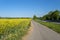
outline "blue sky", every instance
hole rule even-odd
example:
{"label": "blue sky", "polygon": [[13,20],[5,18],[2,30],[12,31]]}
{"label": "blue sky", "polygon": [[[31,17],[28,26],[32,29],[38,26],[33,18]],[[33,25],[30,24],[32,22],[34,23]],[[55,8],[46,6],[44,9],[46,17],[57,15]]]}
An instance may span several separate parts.
{"label": "blue sky", "polygon": [[0,0],[0,16],[3,17],[32,17],[33,15],[42,16],[46,14],[50,11],[55,10],[60,10],[60,0]]}

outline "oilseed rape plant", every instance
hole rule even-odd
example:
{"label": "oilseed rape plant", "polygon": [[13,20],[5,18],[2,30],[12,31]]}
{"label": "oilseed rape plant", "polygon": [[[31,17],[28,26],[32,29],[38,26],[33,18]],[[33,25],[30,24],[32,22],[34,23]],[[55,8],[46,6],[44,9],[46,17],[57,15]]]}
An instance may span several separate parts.
{"label": "oilseed rape plant", "polygon": [[22,38],[27,32],[30,26],[30,23],[31,19],[0,19],[0,40],[22,40]]}

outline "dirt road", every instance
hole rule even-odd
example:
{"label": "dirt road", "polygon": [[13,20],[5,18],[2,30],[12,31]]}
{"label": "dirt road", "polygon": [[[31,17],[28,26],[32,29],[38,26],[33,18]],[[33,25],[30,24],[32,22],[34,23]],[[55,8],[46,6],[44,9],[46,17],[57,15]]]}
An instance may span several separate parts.
{"label": "dirt road", "polygon": [[31,26],[32,28],[28,35],[26,36],[24,40],[60,40],[60,34],[59,34],[52,30],[48,28],[47,27],[40,24],[34,21],[31,21]]}

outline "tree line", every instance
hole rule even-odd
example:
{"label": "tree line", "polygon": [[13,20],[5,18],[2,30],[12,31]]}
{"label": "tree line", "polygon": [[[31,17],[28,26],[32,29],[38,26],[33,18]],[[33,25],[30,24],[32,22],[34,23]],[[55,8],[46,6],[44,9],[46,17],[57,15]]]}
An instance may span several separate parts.
{"label": "tree line", "polygon": [[35,18],[42,20],[47,20],[56,21],[60,21],[60,11],[58,10],[54,10],[56,11],[51,11],[47,14],[41,17],[37,17],[35,14],[33,17],[33,19],[37,19]]}
{"label": "tree line", "polygon": [[0,15],[0,19],[31,19],[31,17],[1,17]]}

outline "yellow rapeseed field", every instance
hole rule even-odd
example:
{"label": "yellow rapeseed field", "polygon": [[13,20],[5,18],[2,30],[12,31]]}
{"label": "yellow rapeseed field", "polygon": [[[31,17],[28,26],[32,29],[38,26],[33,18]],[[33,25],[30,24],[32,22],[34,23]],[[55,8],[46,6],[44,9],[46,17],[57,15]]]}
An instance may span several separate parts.
{"label": "yellow rapeseed field", "polygon": [[24,36],[27,32],[27,31],[29,28],[31,19],[0,19],[0,40],[21,40],[22,36]]}

